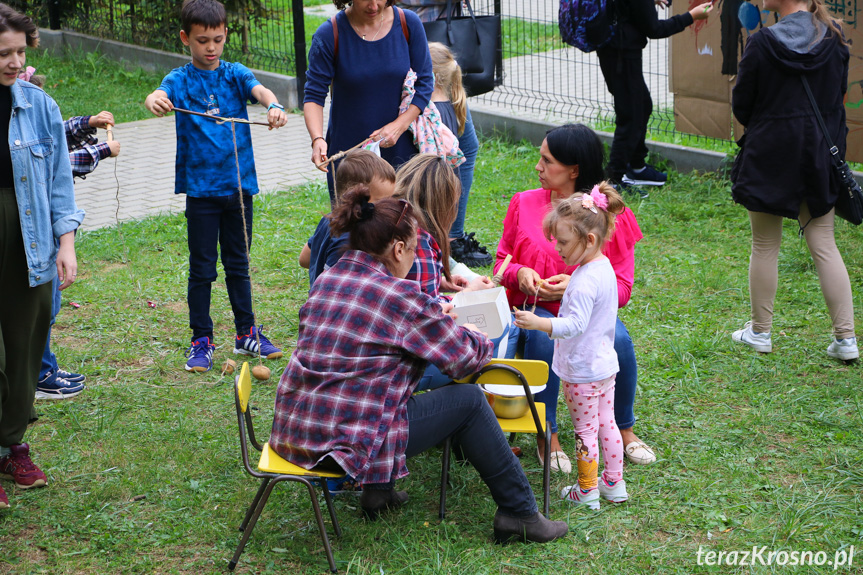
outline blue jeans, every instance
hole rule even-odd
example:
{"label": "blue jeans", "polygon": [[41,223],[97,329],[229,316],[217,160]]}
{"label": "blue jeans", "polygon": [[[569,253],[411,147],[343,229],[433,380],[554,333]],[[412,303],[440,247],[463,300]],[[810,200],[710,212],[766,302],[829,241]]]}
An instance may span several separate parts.
{"label": "blue jeans", "polygon": [[[252,310],[251,290],[243,229],[243,220],[238,193],[231,196],[203,198],[186,197],[186,210],[189,256],[188,300],[192,340],[204,337],[213,338],[213,324],[210,315],[211,285],[217,278],[217,259],[221,248],[221,259],[225,272],[225,281],[233,313],[237,334],[248,333],[255,322]],[[244,195],[247,234],[251,248],[253,216],[252,196]]]}
{"label": "blue jeans", "polygon": [[518,518],[535,514],[538,510],[535,497],[519,461],[512,452],[492,410],[478,386],[465,384],[456,384],[422,394],[411,396],[407,404],[409,428],[409,436],[406,452],[407,457],[412,457],[442,443],[450,435],[486,484],[501,513]]}
{"label": "blue jeans", "polygon": [[[435,389],[452,383],[452,378],[442,373],[438,367],[431,363],[429,363],[426,368],[420,381],[417,387],[416,392]],[[491,340],[494,345],[494,357],[498,357],[498,349],[501,341],[507,334],[507,332],[515,328],[514,324],[510,324],[509,328],[505,328],[504,333],[500,336]]]}
{"label": "blue jeans", "polygon": [[633,342],[627,329],[618,316],[616,324],[614,348],[618,355],[619,371],[616,378],[614,411],[616,424],[619,429],[629,429],[633,427],[636,421],[634,414],[634,402],[636,393],[637,375],[637,368],[636,357]]}
{"label": "blue jeans", "polygon": [[457,216],[450,230],[449,237],[453,239],[465,237],[464,227],[467,207],[474,174],[475,163],[479,148],[479,144],[470,112],[468,108],[464,132],[459,138],[459,146],[465,156],[465,161],[459,168],[458,174],[461,182],[461,192],[458,209]]}
{"label": "blue jeans", "polygon": [[61,305],[61,293],[59,289],[59,278],[55,277],[52,283],[53,294],[51,320],[49,327],[48,336],[43,354],[39,376],[40,381],[45,377],[47,373],[52,372],[55,376],[59,368],[56,357],[51,350],[50,346],[51,338],[51,329],[55,322],[57,314],[59,313]]}

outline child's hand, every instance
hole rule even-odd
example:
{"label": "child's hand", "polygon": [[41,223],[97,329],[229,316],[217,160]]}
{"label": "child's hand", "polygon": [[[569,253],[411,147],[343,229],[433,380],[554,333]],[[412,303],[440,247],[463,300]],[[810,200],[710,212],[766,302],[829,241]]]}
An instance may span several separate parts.
{"label": "child's hand", "polygon": [[282,127],[287,123],[287,116],[284,111],[274,107],[275,108],[270,108],[267,114],[267,119],[269,126],[269,130]]}
{"label": "child's hand", "polygon": [[446,302],[441,302],[442,312],[446,315],[450,316],[454,320],[458,318],[457,312],[456,314],[455,309],[454,303]]}
{"label": "child's hand", "polygon": [[89,126],[93,128],[99,128],[106,129],[109,125],[113,126],[115,123],[114,117],[112,113],[108,111],[102,111],[98,114],[90,117],[89,122]]}
{"label": "child's hand", "polygon": [[470,281],[465,291],[479,291],[495,287],[494,283],[486,276],[480,276]]}
{"label": "child's hand", "polygon": [[145,101],[145,106],[150,112],[159,117],[161,117],[173,110],[174,106],[164,91],[158,90],[150,94]]}
{"label": "child's hand", "polygon": [[110,157],[115,157],[119,155],[120,151],[120,142],[115,140],[110,140],[112,141],[106,142],[108,145],[111,152]]}
{"label": "child's hand", "polygon": [[452,275],[452,280],[450,281],[443,277],[441,279],[440,287],[442,292],[459,292],[468,286],[468,281],[463,277],[459,275]]}
{"label": "child's hand", "polygon": [[551,320],[548,318],[539,317],[533,313],[513,308],[515,317],[515,324],[518,328],[543,331],[550,334],[551,332]]}

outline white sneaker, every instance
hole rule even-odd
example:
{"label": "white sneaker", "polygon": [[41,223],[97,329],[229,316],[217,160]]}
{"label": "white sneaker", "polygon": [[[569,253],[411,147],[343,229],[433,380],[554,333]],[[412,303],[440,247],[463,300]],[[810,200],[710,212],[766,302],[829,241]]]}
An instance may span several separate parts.
{"label": "white sneaker", "polygon": [[734,341],[748,345],[757,351],[763,353],[768,353],[772,352],[772,342],[770,332],[764,333],[753,332],[751,325],[752,321],[747,321],[743,329],[733,332],[732,337]]}
{"label": "white sneaker", "polygon": [[620,503],[628,500],[628,494],[626,490],[626,483],[622,479],[613,484],[614,485],[607,483],[604,477],[600,477],[598,485],[599,494],[605,499],[614,503]]}
{"label": "white sneaker", "polygon": [[561,492],[561,497],[564,499],[574,503],[584,505],[593,510],[599,510],[600,506],[600,502],[598,489],[594,488],[586,492],[582,490],[577,483],[570,486],[566,486]]}
{"label": "white sneaker", "polygon": [[859,353],[857,343],[857,337],[838,340],[836,339],[828,346],[827,351],[828,356],[846,361],[857,359],[859,357]]}

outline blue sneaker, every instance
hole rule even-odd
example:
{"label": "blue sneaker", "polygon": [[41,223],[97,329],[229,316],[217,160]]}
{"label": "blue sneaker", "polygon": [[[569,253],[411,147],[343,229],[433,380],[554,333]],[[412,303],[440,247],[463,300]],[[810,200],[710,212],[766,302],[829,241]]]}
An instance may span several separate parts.
{"label": "blue sneaker", "polygon": [[249,333],[244,335],[237,335],[235,345],[234,354],[241,354],[256,357],[261,356],[268,359],[277,359],[283,357],[283,352],[271,343],[263,334],[263,325],[259,328],[252,326]]}
{"label": "blue sneaker", "polygon": [[60,400],[69,398],[79,395],[85,388],[85,384],[78,382],[72,382],[60,376],[61,370],[57,372],[49,372],[41,379],[37,383],[35,397],[37,399]]}
{"label": "blue sneaker", "polygon": [[75,384],[83,383],[87,380],[85,375],[67,371],[62,369],[57,369],[57,376],[71,383],[77,383]]}
{"label": "blue sneaker", "polygon": [[193,341],[186,353],[188,360],[185,365],[185,370],[192,372],[205,372],[211,370],[213,363],[213,355],[215,347],[211,342],[209,337],[204,336]]}
{"label": "blue sneaker", "polygon": [[661,186],[665,184],[667,180],[667,174],[658,170],[651,165],[646,165],[638,171],[628,167],[622,179],[622,183],[637,186]]}

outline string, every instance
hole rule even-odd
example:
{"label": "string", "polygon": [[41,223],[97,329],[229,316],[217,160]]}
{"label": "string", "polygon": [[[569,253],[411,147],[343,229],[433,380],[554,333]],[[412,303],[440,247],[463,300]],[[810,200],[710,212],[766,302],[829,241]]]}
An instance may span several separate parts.
{"label": "string", "polygon": [[[250,252],[250,248],[247,225],[241,178],[240,166],[239,161],[235,128],[236,121],[230,120],[232,135],[238,186],[239,192],[239,200],[243,225],[243,231],[245,246],[245,252],[247,260],[247,267],[251,270]],[[255,329],[255,336],[258,348],[258,359],[259,365],[263,365],[262,356],[260,353],[260,334],[258,329]],[[257,319],[254,303],[254,299],[252,296],[252,283],[251,276],[249,280],[250,298],[253,318]]]}
{"label": "string", "polygon": [[247,120],[248,119],[224,117],[178,108],[174,107],[172,111],[209,118],[220,124],[226,123],[226,122],[258,125],[269,126],[269,123]]}
{"label": "string", "polygon": [[361,147],[365,145],[371,141],[368,137],[358,144],[348,149],[331,156],[323,162],[315,164],[317,168],[323,167],[343,157],[348,153],[353,150]]}
{"label": "string", "polygon": [[[539,294],[540,289],[543,284],[543,280],[540,280],[536,285],[534,296],[534,300],[533,305],[530,311],[531,313],[535,313],[537,305]],[[529,296],[528,296],[523,303],[522,311],[527,311],[527,307]]]}

